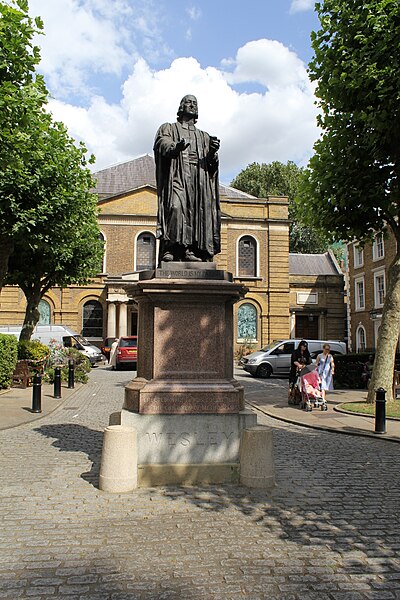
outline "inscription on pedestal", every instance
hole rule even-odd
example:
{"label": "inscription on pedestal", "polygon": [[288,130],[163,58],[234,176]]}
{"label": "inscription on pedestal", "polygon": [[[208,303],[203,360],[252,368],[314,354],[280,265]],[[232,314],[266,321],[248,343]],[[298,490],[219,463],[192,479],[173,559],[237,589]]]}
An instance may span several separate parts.
{"label": "inscription on pedestal", "polygon": [[182,267],[175,268],[160,268],[150,271],[143,271],[139,273],[139,280],[160,279],[171,279],[175,280],[179,279],[202,280],[218,280],[233,281],[232,274],[222,270],[193,268],[190,269]]}
{"label": "inscription on pedestal", "polygon": [[147,443],[148,443],[152,446],[160,447],[161,445],[174,446],[182,446],[186,447],[195,446],[216,446],[224,442],[229,441],[232,436],[234,436],[234,431],[228,432],[211,431],[205,432],[190,432],[159,432],[153,431],[151,432],[146,432]]}

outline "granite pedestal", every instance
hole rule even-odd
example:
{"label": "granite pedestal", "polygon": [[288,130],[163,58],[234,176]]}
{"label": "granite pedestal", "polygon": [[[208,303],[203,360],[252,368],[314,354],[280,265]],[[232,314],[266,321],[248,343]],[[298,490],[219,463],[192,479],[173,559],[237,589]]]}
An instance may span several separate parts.
{"label": "granite pedestal", "polygon": [[214,263],[162,263],[161,268],[141,274],[140,280],[127,288],[127,293],[138,304],[138,348],[137,377],[126,386],[124,404],[120,418],[121,424],[136,428],[138,435],[138,471],[139,485],[160,485],[186,483],[218,483],[239,480],[239,449],[242,430],[256,424],[256,414],[244,410],[244,389],[233,377],[233,304],[244,296],[246,289],[243,285],[234,283],[230,274],[216,269]]}

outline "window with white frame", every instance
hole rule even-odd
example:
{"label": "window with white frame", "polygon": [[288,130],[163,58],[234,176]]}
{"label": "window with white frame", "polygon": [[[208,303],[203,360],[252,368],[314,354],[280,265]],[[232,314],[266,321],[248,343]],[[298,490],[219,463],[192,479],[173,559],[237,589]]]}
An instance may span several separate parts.
{"label": "window with white frame", "polygon": [[383,306],[385,298],[385,271],[374,272],[374,302],[375,308],[379,308]]}
{"label": "window with white frame", "polygon": [[358,244],[354,244],[353,248],[354,252],[354,267],[357,268],[362,267],[364,263],[364,251],[362,247]]}
{"label": "window with white frame", "polygon": [[152,233],[148,232],[143,232],[137,237],[136,244],[136,271],[150,270],[155,268],[156,256],[156,241],[155,237]]}
{"label": "window with white frame", "polygon": [[365,328],[361,325],[359,325],[356,332],[356,338],[357,352],[362,352],[366,350],[366,335]]}
{"label": "window with white frame", "polygon": [[244,236],[239,240],[238,249],[238,277],[257,277],[257,241],[251,236]]}
{"label": "window with white frame", "polygon": [[379,260],[383,258],[384,258],[384,242],[383,235],[384,234],[380,233],[375,236],[375,238],[373,244],[373,260]]}
{"label": "window with white frame", "polygon": [[364,277],[360,277],[360,278],[355,279],[355,309],[358,310],[364,310],[365,308],[365,288]]}

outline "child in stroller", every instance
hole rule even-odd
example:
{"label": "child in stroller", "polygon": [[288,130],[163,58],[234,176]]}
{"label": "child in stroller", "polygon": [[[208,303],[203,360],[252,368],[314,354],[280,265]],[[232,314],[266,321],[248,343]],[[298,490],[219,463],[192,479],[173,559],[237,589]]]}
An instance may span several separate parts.
{"label": "child in stroller", "polygon": [[300,407],[305,409],[307,412],[311,411],[313,407],[318,408],[320,407],[322,411],[327,411],[328,407],[321,390],[321,379],[314,363],[303,368],[299,373],[300,387],[302,395],[302,399]]}

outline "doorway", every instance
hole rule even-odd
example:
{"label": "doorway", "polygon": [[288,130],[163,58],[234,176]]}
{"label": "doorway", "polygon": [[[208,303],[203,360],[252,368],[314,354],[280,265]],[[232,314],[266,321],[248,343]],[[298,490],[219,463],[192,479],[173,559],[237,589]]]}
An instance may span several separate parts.
{"label": "doorway", "polygon": [[306,339],[318,339],[319,324],[318,321],[319,317],[314,315],[302,315],[296,314],[295,333],[295,338]]}
{"label": "doorway", "polygon": [[134,336],[137,335],[138,327],[138,314],[136,311],[132,311],[131,314],[131,328],[130,326],[131,334],[129,334]]}

